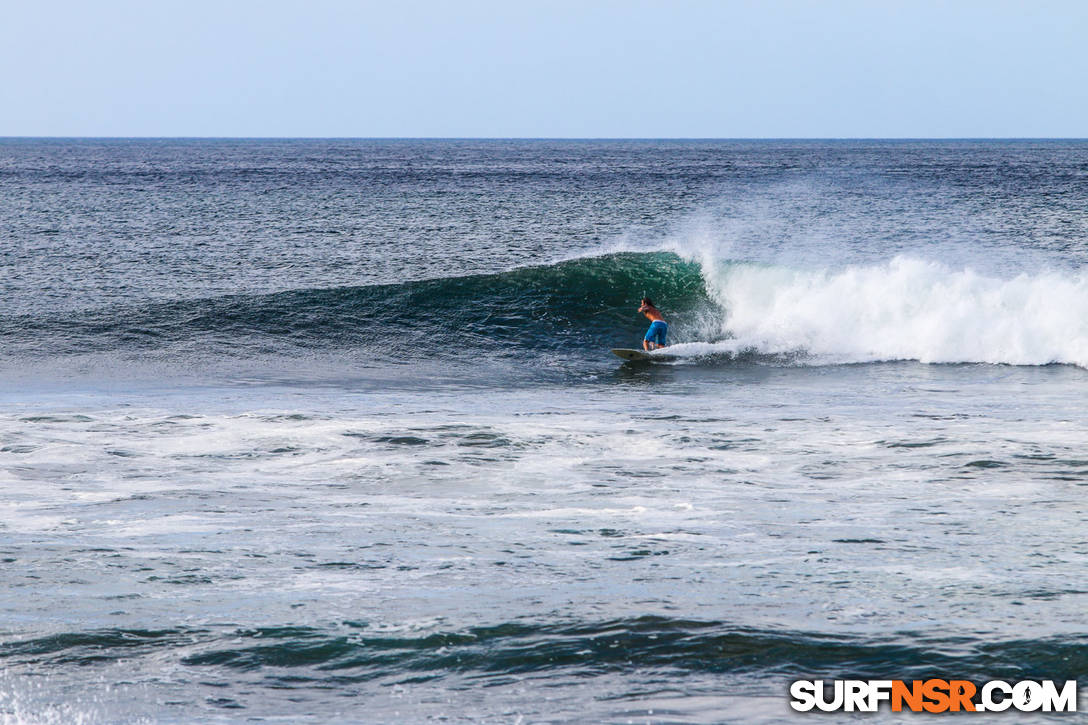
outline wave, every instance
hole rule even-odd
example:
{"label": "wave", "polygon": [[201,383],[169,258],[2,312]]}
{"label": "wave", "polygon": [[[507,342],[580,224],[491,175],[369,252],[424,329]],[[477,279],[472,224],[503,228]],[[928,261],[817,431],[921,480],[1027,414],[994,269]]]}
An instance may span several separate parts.
{"label": "wave", "polygon": [[64,633],[42,638],[0,644],[0,661],[37,667],[88,664],[145,657],[161,660],[165,654],[189,667],[210,667],[249,671],[273,668],[296,681],[302,669],[315,678],[367,680],[380,677],[414,675],[434,676],[470,672],[500,676],[518,673],[566,671],[588,675],[651,668],[661,671],[698,672],[841,678],[925,678],[954,672],[970,679],[1078,679],[1088,666],[1088,644],[1080,637],[1021,639],[938,638],[909,632],[879,636],[843,635],[795,630],[740,627],[724,622],[643,616],[606,621],[536,624],[516,622],[407,635],[348,621],[335,628],[294,626],[228,629],[110,630]]}
{"label": "wave", "polygon": [[404,356],[433,355],[440,348],[511,353],[526,349],[598,348],[638,342],[645,324],[635,310],[643,293],[669,300],[683,320],[685,312],[709,306],[699,265],[669,253],[618,253],[516,269],[496,274],[453,277],[395,284],[323,289],[307,289],[259,295],[237,295],[135,308],[102,310],[64,318],[26,316],[0,319],[0,336],[9,350],[74,353],[106,349],[139,350],[196,345],[201,349],[246,354],[276,350],[348,347]]}
{"label": "wave", "polygon": [[246,356],[341,348],[400,359],[453,355],[504,357],[533,353],[598,354],[609,347],[637,345],[647,324],[635,310],[642,295],[652,295],[666,312],[674,345],[670,352],[686,361],[717,360],[815,364],[907,360],[930,363],[1071,364],[1088,368],[1088,274],[1072,272],[1040,272],[1002,279],[921,259],[900,256],[881,264],[810,270],[724,259],[676,246],[669,250],[614,252],[496,273],[390,284],[217,297],[134,308],[102,310],[66,317],[29,316],[0,318],[0,337],[5,353],[72,354],[107,350],[127,353],[156,350],[194,354]]}

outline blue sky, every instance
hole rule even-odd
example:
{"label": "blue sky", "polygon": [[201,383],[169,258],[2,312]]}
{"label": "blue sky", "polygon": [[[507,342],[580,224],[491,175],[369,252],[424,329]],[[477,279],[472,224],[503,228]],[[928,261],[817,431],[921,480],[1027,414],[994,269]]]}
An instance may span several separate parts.
{"label": "blue sky", "polygon": [[554,1],[460,2],[308,0],[304,2],[230,0],[55,2],[8,3],[0,30],[0,60],[4,73],[0,135],[35,136],[688,137],[1088,137],[1088,1],[933,0],[807,1]]}

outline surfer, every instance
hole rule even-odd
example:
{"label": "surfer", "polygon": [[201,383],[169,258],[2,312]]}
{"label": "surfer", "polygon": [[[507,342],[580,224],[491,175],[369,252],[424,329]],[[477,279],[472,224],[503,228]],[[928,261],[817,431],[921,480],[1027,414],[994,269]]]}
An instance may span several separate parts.
{"label": "surfer", "polygon": [[644,350],[648,351],[667,346],[666,338],[668,326],[660,312],[649,297],[643,297],[638,312],[643,314],[652,322],[644,337],[643,344]]}

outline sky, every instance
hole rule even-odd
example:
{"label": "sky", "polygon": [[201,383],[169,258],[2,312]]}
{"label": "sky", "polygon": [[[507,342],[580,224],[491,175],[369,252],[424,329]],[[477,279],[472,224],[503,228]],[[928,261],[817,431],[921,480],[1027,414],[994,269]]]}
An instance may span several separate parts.
{"label": "sky", "polygon": [[1083,0],[751,0],[547,0],[386,0],[261,0],[108,0],[5,2],[0,32],[0,136],[472,137],[679,138],[842,138],[1088,137],[1088,3]]}

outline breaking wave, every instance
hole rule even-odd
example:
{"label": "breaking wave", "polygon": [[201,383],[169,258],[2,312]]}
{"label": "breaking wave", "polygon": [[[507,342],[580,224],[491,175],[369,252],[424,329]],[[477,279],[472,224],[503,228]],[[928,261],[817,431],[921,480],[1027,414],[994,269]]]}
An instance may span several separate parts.
{"label": "breaking wave", "polygon": [[653,296],[670,321],[673,353],[687,359],[774,359],[816,364],[908,360],[931,363],[1070,364],[1088,368],[1088,274],[1048,270],[1003,279],[918,258],[898,257],[879,264],[807,269],[685,254],[682,250],[601,254],[498,273],[389,284],[196,299],[142,307],[103,309],[64,317],[24,315],[0,317],[0,341],[6,354],[58,355],[92,352],[183,351],[189,355],[246,357],[277,352],[348,349],[404,359],[466,353],[503,357],[529,353],[598,354],[602,348],[637,345],[646,323],[634,310],[643,293]]}
{"label": "breaking wave", "polygon": [[818,362],[853,362],[913,360],[929,363],[994,363],[1020,365],[1072,364],[1088,368],[1088,276],[1083,273],[1044,272],[1001,279],[920,259],[897,257],[884,264],[819,270],[803,270],[751,264],[723,264],[707,271],[708,292],[722,310],[721,318],[703,332],[704,344],[684,346],[686,354],[730,353],[741,350],[755,350],[767,355],[801,353]]}

